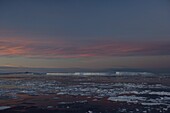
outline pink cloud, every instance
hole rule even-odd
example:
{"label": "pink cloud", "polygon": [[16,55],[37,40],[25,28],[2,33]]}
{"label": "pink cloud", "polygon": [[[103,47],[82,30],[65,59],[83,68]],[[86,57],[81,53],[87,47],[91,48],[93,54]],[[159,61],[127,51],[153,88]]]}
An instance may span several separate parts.
{"label": "pink cloud", "polygon": [[9,38],[5,40],[0,38],[0,56],[20,56],[36,58],[36,57],[45,58],[80,58],[85,57],[106,56],[130,56],[151,55],[170,55],[170,43],[168,42],[139,42],[118,42],[112,41],[98,42],[98,41],[91,43],[85,43],[73,41],[55,40],[36,40],[24,38]]}

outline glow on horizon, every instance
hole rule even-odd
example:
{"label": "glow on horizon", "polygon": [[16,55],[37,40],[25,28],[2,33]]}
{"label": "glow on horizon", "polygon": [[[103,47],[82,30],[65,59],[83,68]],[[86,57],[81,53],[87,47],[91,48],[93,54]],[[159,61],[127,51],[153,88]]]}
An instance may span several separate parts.
{"label": "glow on horizon", "polygon": [[[41,68],[90,68],[94,69],[111,68],[166,68],[170,67],[170,63],[169,65],[170,60],[170,58],[169,60],[170,55],[162,55],[160,56],[133,56],[125,57],[102,57],[84,58],[69,58],[49,59],[30,58],[22,57],[1,57],[1,66],[18,67],[22,67]],[[161,58],[161,64],[160,61],[159,61]]]}

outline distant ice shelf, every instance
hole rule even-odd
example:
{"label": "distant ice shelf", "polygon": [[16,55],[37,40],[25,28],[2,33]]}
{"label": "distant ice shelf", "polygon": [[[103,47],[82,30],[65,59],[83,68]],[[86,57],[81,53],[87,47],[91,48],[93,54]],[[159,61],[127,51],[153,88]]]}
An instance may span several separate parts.
{"label": "distant ice shelf", "polygon": [[104,76],[109,75],[109,73],[101,72],[102,73],[98,72],[77,72],[69,73],[63,72],[65,73],[46,73],[46,75],[60,75],[65,76],[69,75],[82,76],[91,76],[89,75],[94,76],[92,75],[96,76],[94,75]]}
{"label": "distant ice shelf", "polygon": [[115,75],[133,75],[131,76],[138,75],[155,75],[153,73],[145,72],[116,72]]}
{"label": "distant ice shelf", "polygon": [[66,76],[70,75],[81,76],[116,76],[129,75],[133,76],[142,75],[149,75],[147,76],[151,75],[155,75],[153,73],[145,72],[120,72],[116,71],[118,72],[73,72],[71,73],[67,72],[63,72],[57,73],[59,72],[54,73],[56,72],[52,73],[46,73],[46,75],[57,75]]}

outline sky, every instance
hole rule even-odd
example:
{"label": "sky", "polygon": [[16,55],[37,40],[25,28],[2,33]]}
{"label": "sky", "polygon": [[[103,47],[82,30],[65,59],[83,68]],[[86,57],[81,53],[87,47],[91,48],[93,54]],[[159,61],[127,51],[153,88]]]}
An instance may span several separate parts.
{"label": "sky", "polygon": [[170,0],[143,0],[139,1],[135,0],[0,0],[0,66],[25,67],[69,68],[144,68],[170,68]]}

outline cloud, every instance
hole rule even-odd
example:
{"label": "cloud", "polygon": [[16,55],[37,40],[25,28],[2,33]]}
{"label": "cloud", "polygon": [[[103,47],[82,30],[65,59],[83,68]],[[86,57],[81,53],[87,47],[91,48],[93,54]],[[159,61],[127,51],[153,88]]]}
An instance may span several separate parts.
{"label": "cloud", "polygon": [[168,42],[153,42],[155,41],[150,42],[146,42],[120,41],[119,42],[113,41],[106,41],[102,42],[100,41],[86,42],[84,43],[79,41],[53,40],[34,40],[32,39],[30,40],[26,38],[12,38],[4,39],[0,38],[0,56],[11,56],[9,57],[17,56],[21,56],[35,58],[80,58],[85,57],[106,56],[136,56],[157,55],[170,55],[170,43]]}

